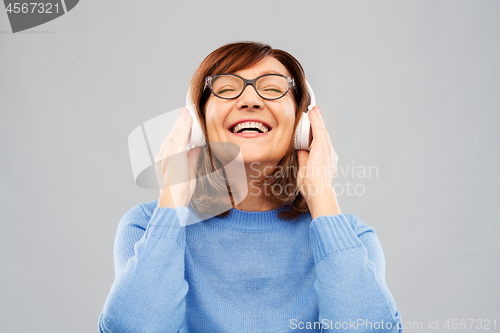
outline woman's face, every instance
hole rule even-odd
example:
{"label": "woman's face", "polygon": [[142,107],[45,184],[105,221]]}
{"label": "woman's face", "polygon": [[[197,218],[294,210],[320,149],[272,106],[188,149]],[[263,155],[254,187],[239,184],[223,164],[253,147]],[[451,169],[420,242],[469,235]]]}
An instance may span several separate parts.
{"label": "woman's face", "polygon": [[[252,163],[255,168],[259,168],[258,162],[261,166],[276,165],[282,159],[286,152],[292,139],[295,116],[295,106],[291,91],[281,98],[276,100],[265,100],[258,95],[253,86],[248,85],[238,98],[231,100],[222,99],[211,94],[206,104],[206,120],[208,139],[212,142],[230,142],[236,144],[240,147],[245,164]],[[291,77],[285,66],[271,56],[267,56],[252,67],[234,72],[245,79],[253,79],[261,75],[269,73],[276,73]],[[265,133],[233,133],[233,129],[237,124],[250,121],[261,123],[270,129]]]}

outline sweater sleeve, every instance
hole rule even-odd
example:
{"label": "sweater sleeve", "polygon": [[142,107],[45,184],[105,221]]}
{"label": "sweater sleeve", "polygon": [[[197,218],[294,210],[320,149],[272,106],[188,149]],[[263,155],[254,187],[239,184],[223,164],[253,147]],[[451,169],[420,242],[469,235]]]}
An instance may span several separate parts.
{"label": "sweater sleeve", "polygon": [[188,285],[184,278],[185,224],[189,213],[186,207],[170,208],[156,207],[151,214],[147,214],[142,204],[133,208],[125,214],[119,224],[115,240],[114,251],[115,278],[99,319],[99,329],[101,333],[154,332],[158,333],[163,332],[178,332],[183,322],[186,309],[185,299],[188,289]]}
{"label": "sweater sleeve", "polygon": [[314,286],[317,295],[319,307],[319,320],[322,324],[323,332],[402,332],[402,322],[394,300],[386,285],[385,278],[385,261],[383,251],[374,229],[366,225],[353,215],[353,227],[343,213],[335,216],[320,216],[311,223],[310,234],[315,263],[316,275]]}

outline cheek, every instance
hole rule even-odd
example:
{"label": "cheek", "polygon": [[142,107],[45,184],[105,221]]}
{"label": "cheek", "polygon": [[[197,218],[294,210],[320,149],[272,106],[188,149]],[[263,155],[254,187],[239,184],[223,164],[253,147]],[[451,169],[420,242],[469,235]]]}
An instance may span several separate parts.
{"label": "cheek", "polygon": [[210,141],[213,141],[214,132],[216,127],[215,122],[215,120],[212,114],[208,112],[206,114],[206,120],[207,134]]}
{"label": "cheek", "polygon": [[286,125],[287,132],[290,132],[290,134],[292,133],[295,122],[295,107],[296,106],[292,105],[285,110],[283,120]]}
{"label": "cheek", "polygon": [[205,117],[206,119],[207,133],[209,140],[213,141],[215,135],[216,137],[217,133],[217,132],[223,129],[223,115],[214,111],[218,109],[217,107],[218,106],[211,103],[207,105],[206,110]]}

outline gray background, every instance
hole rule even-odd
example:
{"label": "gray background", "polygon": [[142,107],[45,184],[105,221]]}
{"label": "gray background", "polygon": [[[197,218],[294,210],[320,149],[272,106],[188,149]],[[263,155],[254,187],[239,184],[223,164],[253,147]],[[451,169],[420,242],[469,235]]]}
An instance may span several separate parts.
{"label": "gray background", "polygon": [[134,185],[126,141],[131,130],[153,117],[183,106],[189,79],[203,58],[218,46],[237,40],[259,40],[288,51],[300,60],[313,87],[339,158],[339,166],[377,166],[378,178],[339,177],[337,183],[363,184],[364,195],[339,195],[339,202],[344,213],[354,214],[376,229],[383,246],[387,265],[386,280],[405,322],[423,322],[423,329],[406,331],[428,332],[428,322],[438,320],[441,329],[446,319],[495,319],[500,327],[499,220],[497,216],[500,160],[497,147],[500,104],[500,1],[265,1],[147,2],[86,0],[62,17],[23,33],[11,34],[5,11],[0,9],[0,111],[1,141],[0,332],[97,332],[97,320],[114,278],[112,248],[117,225],[123,214],[137,203],[157,199],[158,191],[141,189]]}

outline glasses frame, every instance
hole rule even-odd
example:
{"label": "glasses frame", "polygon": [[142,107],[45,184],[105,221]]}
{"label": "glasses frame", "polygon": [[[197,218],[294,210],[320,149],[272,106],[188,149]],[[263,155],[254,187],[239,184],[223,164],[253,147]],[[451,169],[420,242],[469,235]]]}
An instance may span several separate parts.
{"label": "glasses frame", "polygon": [[[288,92],[290,88],[295,87],[295,83],[293,78],[280,74],[274,73],[264,74],[255,78],[256,79],[248,80],[238,75],[234,74],[226,73],[212,75],[206,77],[204,91],[208,87],[212,94],[217,97],[223,99],[228,100],[232,100],[237,98],[241,96],[241,95],[245,90],[248,85],[252,86],[260,98],[267,100],[275,100],[283,98]],[[281,96],[277,98],[267,98],[262,96],[258,91],[255,84],[257,80],[261,78],[267,76],[278,76],[286,78],[288,82],[288,86],[286,92]],[[239,78],[244,81],[244,85],[242,91],[236,96],[231,98],[221,97],[215,93],[212,87],[212,80],[218,76],[234,76]]]}

